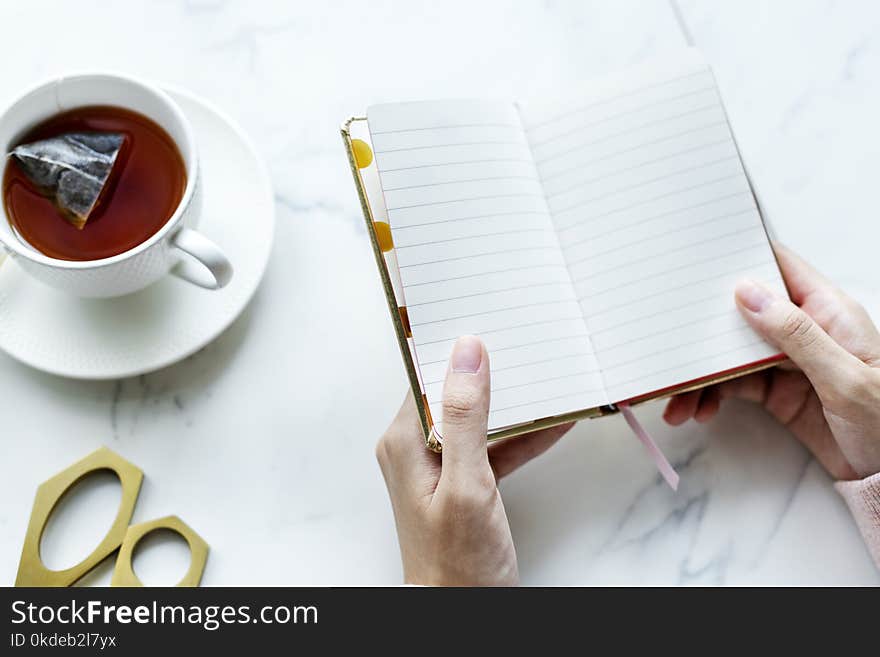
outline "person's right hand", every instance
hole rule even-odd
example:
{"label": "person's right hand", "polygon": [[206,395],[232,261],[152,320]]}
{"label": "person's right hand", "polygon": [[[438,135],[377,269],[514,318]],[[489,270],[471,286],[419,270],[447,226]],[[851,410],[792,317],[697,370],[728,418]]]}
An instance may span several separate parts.
{"label": "person's right hand", "polygon": [[678,425],[693,417],[702,423],[717,414],[721,399],[735,397],[760,403],[810,449],[820,463],[837,479],[861,478],[880,472],[880,334],[863,308],[830,283],[790,250],[774,244],[782,272],[792,297],[792,302],[755,282],[741,282],[736,291],[736,302],[744,316],[754,329],[787,354],[791,363],[675,397],[668,404],[664,416],[671,425]]}

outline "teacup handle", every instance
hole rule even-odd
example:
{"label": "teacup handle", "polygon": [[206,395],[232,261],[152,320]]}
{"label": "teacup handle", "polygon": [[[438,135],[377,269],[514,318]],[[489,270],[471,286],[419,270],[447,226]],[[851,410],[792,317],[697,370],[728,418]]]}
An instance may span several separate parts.
{"label": "teacup handle", "polygon": [[177,232],[171,240],[171,244],[191,257],[180,261],[171,271],[173,275],[205,289],[214,290],[220,289],[226,286],[232,278],[233,270],[232,265],[220,249],[213,242],[194,230],[184,227]]}

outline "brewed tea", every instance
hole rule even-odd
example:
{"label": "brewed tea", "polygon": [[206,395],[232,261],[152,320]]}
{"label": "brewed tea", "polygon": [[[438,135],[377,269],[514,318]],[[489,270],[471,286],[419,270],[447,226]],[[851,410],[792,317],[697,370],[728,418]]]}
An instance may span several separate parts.
{"label": "brewed tea", "polygon": [[147,117],[127,109],[108,106],[93,106],[75,109],[55,116],[36,126],[18,139],[18,146],[54,139],[60,144],[71,135],[90,135],[92,139],[121,140],[104,187],[86,214],[78,217],[75,208],[65,208],[55,190],[48,189],[46,183],[15,158],[7,158],[3,179],[3,200],[10,223],[22,238],[39,251],[51,257],[67,260],[92,260],[105,258],[125,252],[148,239],[160,229],[174,213],[182,198],[186,185],[186,168],[178,148],[167,132]]}

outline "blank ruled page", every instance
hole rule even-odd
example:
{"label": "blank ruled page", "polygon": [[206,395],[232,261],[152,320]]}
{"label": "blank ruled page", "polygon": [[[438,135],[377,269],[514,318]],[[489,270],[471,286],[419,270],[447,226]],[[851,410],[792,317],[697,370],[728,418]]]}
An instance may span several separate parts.
{"label": "blank ruled page", "polygon": [[577,102],[541,109],[522,107],[523,120],[545,194],[610,398],[620,401],[762,360],[777,354],[748,327],[734,306],[733,293],[736,280],[747,276],[762,281],[784,293],[784,287],[741,162],[711,71],[698,56],[689,54],[674,62],[591,83]]}
{"label": "blank ruled page", "polygon": [[442,101],[380,105],[369,108],[368,122],[392,232],[420,372],[433,418],[442,436],[442,386],[451,349],[458,336],[469,333],[482,337],[490,353],[492,374],[490,430],[607,403],[599,370],[517,110],[512,104],[477,101]]}

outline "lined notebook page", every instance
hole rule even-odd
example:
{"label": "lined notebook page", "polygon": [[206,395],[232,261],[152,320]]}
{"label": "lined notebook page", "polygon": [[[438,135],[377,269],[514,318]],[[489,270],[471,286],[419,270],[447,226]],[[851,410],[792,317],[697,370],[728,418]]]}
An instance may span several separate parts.
{"label": "lined notebook page", "polygon": [[620,401],[761,360],[777,354],[750,329],[734,307],[733,296],[736,280],[747,276],[762,281],[784,293],[784,287],[730,131],[712,73],[698,55],[688,54],[675,62],[592,83],[576,102],[544,109],[525,107],[521,111],[534,158],[610,399]]}
{"label": "lined notebook page", "polygon": [[435,425],[442,435],[442,386],[451,349],[458,336],[469,333],[482,337],[491,356],[492,390],[489,430],[607,403],[599,369],[515,105],[480,101],[440,101],[380,105],[369,108],[368,121],[396,252],[421,376]]}

